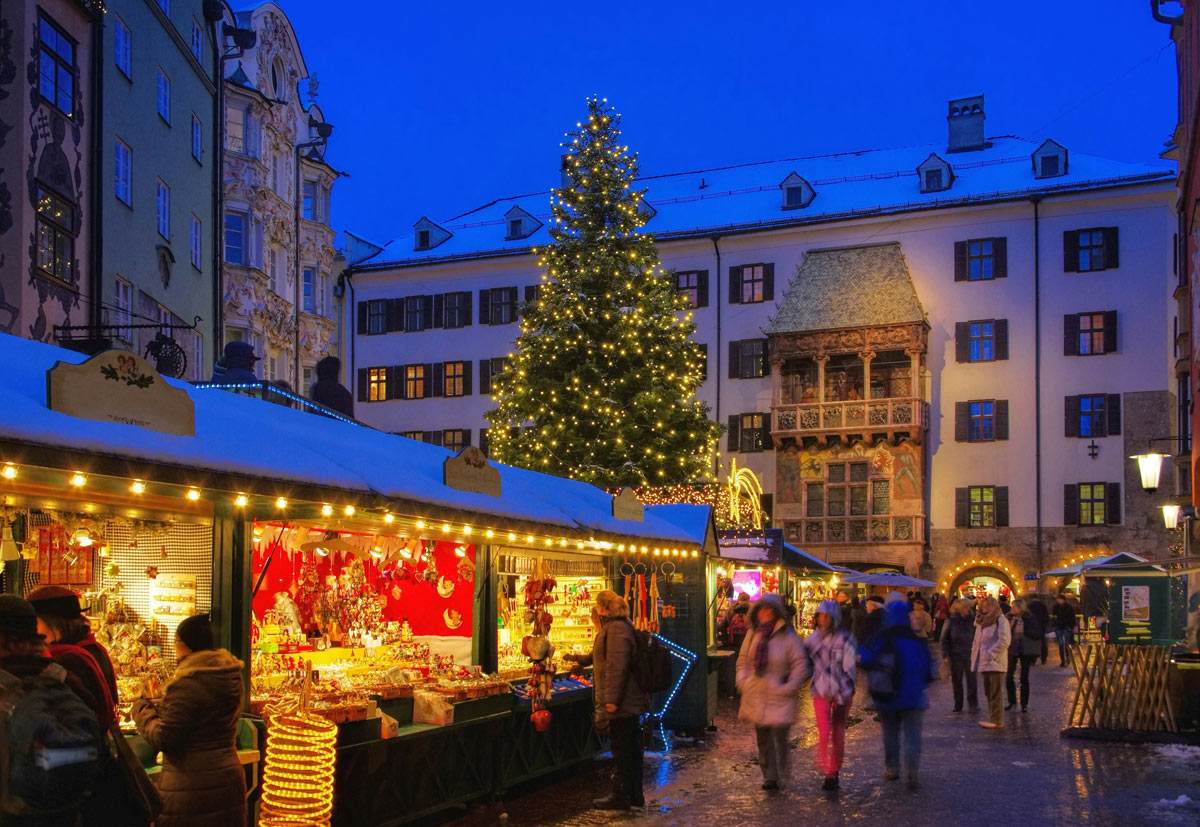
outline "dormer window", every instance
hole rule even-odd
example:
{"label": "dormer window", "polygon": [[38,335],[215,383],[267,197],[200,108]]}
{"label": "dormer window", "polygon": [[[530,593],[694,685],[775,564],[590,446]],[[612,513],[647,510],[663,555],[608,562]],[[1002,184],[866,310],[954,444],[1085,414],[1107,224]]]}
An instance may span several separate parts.
{"label": "dormer window", "polygon": [[815,196],[815,191],[809,183],[795,172],[791,172],[779,185],[782,192],[782,209],[801,209],[807,207],[812,201]]}
{"label": "dormer window", "polygon": [[505,240],[518,240],[528,238],[542,226],[541,222],[531,214],[515,204],[504,215],[506,232]]}
{"label": "dormer window", "polygon": [[426,217],[422,217],[414,226],[415,243],[414,250],[419,251],[434,249],[450,238],[452,234]]}
{"label": "dormer window", "polygon": [[953,174],[951,166],[935,153],[931,153],[918,167],[916,171],[920,182],[920,192],[925,193],[938,192],[950,189],[953,183]]}
{"label": "dormer window", "polygon": [[417,249],[429,249],[430,245],[430,230],[418,230]]}
{"label": "dormer window", "polygon": [[1047,139],[1031,156],[1035,178],[1047,178],[1061,176],[1067,174],[1068,156],[1066,148],[1051,139]]}

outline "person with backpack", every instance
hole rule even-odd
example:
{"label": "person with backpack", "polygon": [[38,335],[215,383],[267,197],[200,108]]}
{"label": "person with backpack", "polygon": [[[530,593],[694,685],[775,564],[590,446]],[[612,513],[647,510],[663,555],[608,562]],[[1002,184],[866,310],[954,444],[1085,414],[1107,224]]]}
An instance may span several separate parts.
{"label": "person with backpack", "polygon": [[1011,626],[1003,615],[998,601],[993,596],[985,596],[979,602],[975,624],[976,628],[971,654],[971,670],[982,674],[989,707],[989,716],[987,720],[978,722],[981,727],[990,729],[1001,728],[1004,724],[1003,711],[1002,686],[1007,667],[1008,651],[1011,639]]}
{"label": "person with backpack", "polygon": [[810,674],[809,662],[798,634],[788,620],[784,603],[778,594],[766,594],[749,610],[750,627],[740,648],[736,664],[736,686],[741,696],[739,719],[754,724],[764,790],[776,790],[785,779],[786,773],[789,730],[796,720],[798,691]]}
{"label": "person with backpack", "polygon": [[1006,674],[1007,705],[1006,710],[1015,708],[1017,701],[1017,686],[1014,677],[1018,664],[1020,668],[1020,703],[1022,713],[1027,712],[1030,693],[1029,675],[1031,667],[1040,654],[1044,633],[1044,629],[1037,617],[1029,610],[1025,599],[1019,598],[1012,602],[1009,618],[1011,629],[1008,662]]}
{"label": "person with backpack", "polygon": [[902,744],[908,785],[911,790],[918,786],[924,712],[929,706],[927,685],[932,678],[931,657],[927,641],[918,638],[912,628],[907,602],[902,594],[894,593],[898,599],[889,596],[885,611],[883,631],[860,650],[861,663],[868,675],[868,685],[880,717],[884,742],[885,780],[895,780],[900,777]]}
{"label": "person with backpack", "polygon": [[0,824],[16,827],[76,827],[81,809],[96,788],[99,774],[103,735],[93,709],[94,701],[80,681],[60,664],[46,656],[44,637],[38,633],[36,612],[28,602],[16,595],[0,595],[0,767],[7,769],[0,777]]}
{"label": "person with backpack", "polygon": [[979,711],[977,683],[977,675],[971,668],[971,655],[975,634],[974,618],[968,603],[962,600],[956,599],[950,604],[948,620],[943,628],[940,640],[943,656],[949,665],[954,698],[954,714],[963,712],[964,692],[964,682],[966,686],[966,701],[972,713]]}
{"label": "person with backpack", "polygon": [[62,586],[49,585],[34,589],[26,597],[37,613],[38,632],[45,637],[49,654],[79,679],[96,701],[96,712],[101,726],[106,732],[115,719],[115,706],[118,700],[115,672],[106,650],[95,640],[76,593]]}
{"label": "person with backpack", "polygon": [[1042,665],[1046,665],[1048,658],[1048,638],[1051,620],[1049,611],[1043,601],[1036,597],[1032,597],[1028,603],[1027,609],[1037,620],[1043,632],[1040,645],[1040,661]]}
{"label": "person with backpack", "polygon": [[824,776],[823,789],[829,791],[838,789],[840,769],[843,763],[845,733],[849,709],[854,696],[857,654],[853,636],[841,626],[841,608],[837,601],[825,600],[818,606],[815,618],[815,631],[804,639],[803,644],[812,674],[811,694],[819,737],[816,757],[818,766]]}
{"label": "person with backpack", "polygon": [[596,594],[595,613],[600,625],[590,656],[574,656],[575,661],[585,664],[590,660],[593,670],[594,721],[597,733],[608,735],[613,756],[612,789],[609,795],[592,801],[595,809],[624,810],[645,805],[643,782],[644,757],[641,738],[640,716],[650,709],[650,698],[638,678],[639,663],[647,658],[644,641],[639,640],[640,633],[629,620],[629,609],[625,599],[607,588]]}
{"label": "person with backpack", "polygon": [[134,702],[133,713],[138,733],[164,757],[160,786],[163,806],[155,827],[232,827],[246,823],[245,776],[237,755],[235,743],[243,696],[242,663],[226,650],[216,648],[213,629],[207,613],[184,618],[175,632],[176,670],[159,699],[141,698]]}
{"label": "person with backpack", "polygon": [[727,647],[735,652],[739,651],[750,624],[749,619],[750,601],[748,593],[740,592],[737,601],[731,608],[724,619],[720,630]]}

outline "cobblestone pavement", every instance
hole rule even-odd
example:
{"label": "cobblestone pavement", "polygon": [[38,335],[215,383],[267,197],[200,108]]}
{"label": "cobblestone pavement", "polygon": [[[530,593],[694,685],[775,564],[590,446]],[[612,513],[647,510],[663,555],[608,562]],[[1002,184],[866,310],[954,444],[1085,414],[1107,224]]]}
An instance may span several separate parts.
{"label": "cobblestone pavement", "polygon": [[926,714],[920,788],[908,791],[902,781],[884,782],[879,724],[861,710],[867,699],[861,687],[851,715],[839,793],[822,793],[813,755],[816,736],[810,699],[805,692],[800,697],[800,718],[792,733],[791,781],[780,792],[762,792],[752,727],[736,720],[736,701],[721,700],[716,730],[701,744],[682,743],[663,753],[646,753],[646,811],[618,813],[590,810],[591,798],[606,794],[607,760],[577,775],[515,794],[509,800],[480,805],[450,823],[457,827],[633,824],[678,825],[839,825],[895,819],[904,826],[964,823],[979,825],[1018,823],[1120,825],[1200,825],[1200,747],[1138,746],[1076,740],[1060,737],[1076,684],[1072,670],[1056,668],[1054,655],[1047,666],[1033,668],[1030,712],[1007,712],[1007,728],[991,732],[978,727],[974,715],[950,713],[952,698],[948,682],[931,684],[931,708]]}

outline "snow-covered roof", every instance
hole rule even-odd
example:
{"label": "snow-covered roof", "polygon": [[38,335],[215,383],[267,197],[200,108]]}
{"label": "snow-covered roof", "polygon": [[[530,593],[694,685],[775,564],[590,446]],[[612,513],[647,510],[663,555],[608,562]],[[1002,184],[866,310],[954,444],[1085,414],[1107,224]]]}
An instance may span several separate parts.
{"label": "snow-covered roof", "polygon": [[[168,384],[186,390],[195,405],[195,436],[175,436],[131,425],[82,419],[48,409],[46,372],[58,361],[76,364],[86,361],[85,355],[0,333],[0,364],[6,364],[4,401],[0,406],[0,441],[86,453],[300,485],[326,487],[360,495],[467,512],[483,516],[533,522],[550,527],[702,545],[706,531],[658,514],[647,507],[643,523],[612,516],[612,496],[596,486],[491,462],[501,475],[502,497],[451,489],[443,483],[443,463],[453,453],[443,448],[224,391],[198,389],[183,381],[164,379]],[[698,512],[709,512],[708,506],[695,506],[694,523],[703,522]]]}
{"label": "snow-covered roof", "polygon": [[[944,152],[945,147],[932,145],[870,150],[787,159],[643,177],[638,185],[647,188],[646,202],[657,212],[643,228],[660,239],[723,232],[743,231],[887,213],[956,206],[1051,193],[1111,187],[1147,181],[1172,181],[1176,171],[1169,162],[1127,163],[1073,152],[1068,173],[1052,178],[1035,178],[1030,157],[1041,143],[1012,136],[993,137],[984,149],[947,155],[954,177],[949,189],[923,193],[917,167],[933,153]],[[453,235],[434,249],[415,251],[411,243],[399,245],[404,257],[364,264],[360,269],[369,270],[465,258],[523,254],[533,246],[549,243],[550,194],[548,190],[497,200],[437,224]],[[817,195],[806,208],[782,209],[779,184],[793,172],[809,182]],[[528,237],[509,240],[504,215],[517,205],[544,223]]]}

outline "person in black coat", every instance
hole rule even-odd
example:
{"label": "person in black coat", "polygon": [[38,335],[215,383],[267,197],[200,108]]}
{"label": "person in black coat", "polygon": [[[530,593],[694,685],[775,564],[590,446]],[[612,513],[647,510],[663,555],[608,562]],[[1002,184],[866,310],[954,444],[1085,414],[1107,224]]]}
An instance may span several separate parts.
{"label": "person in black coat", "polygon": [[1048,656],[1048,640],[1044,633],[1050,628],[1050,613],[1043,601],[1035,597],[1031,599],[1028,605],[1028,609],[1040,622],[1043,633],[1040,656],[1040,661],[1042,665],[1046,664]]}
{"label": "person in black coat", "polygon": [[1061,594],[1057,596],[1053,614],[1054,620],[1054,630],[1058,645],[1060,657],[1060,668],[1065,667],[1070,660],[1074,632],[1077,622],[1076,612],[1067,599],[1065,595]]}
{"label": "person in black coat", "polygon": [[260,358],[254,352],[252,345],[243,341],[231,341],[226,343],[223,355],[214,366],[213,375],[211,381],[225,383],[259,382],[258,378],[255,374],[255,367]]}
{"label": "person in black coat", "polygon": [[327,356],[316,363],[317,382],[312,386],[310,396],[313,401],[350,418],[354,418],[354,406],[352,394],[339,380],[340,361],[336,356]]}

